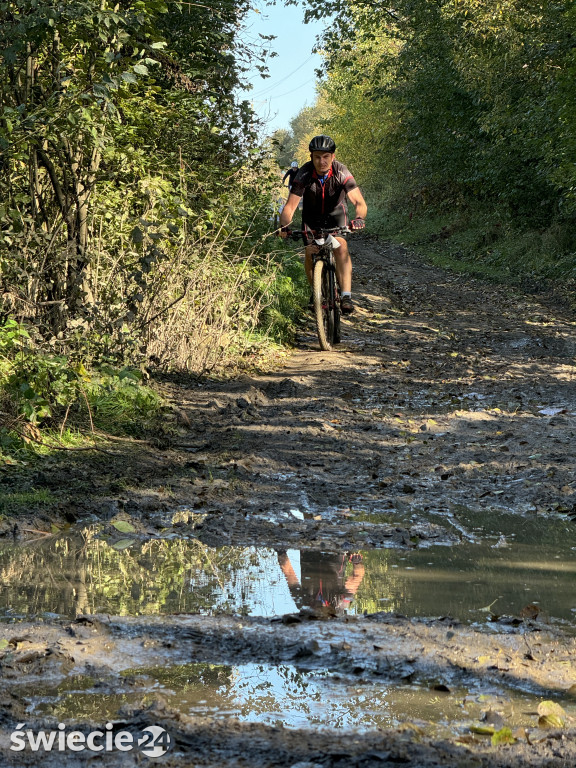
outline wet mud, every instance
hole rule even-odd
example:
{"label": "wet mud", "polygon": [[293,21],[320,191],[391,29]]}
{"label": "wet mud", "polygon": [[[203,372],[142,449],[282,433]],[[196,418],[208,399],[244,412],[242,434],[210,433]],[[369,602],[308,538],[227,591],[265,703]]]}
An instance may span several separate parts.
{"label": "wet mud", "polygon": [[[47,489],[51,500],[3,517],[0,544],[0,669],[1,689],[0,750],[5,765],[81,765],[88,761],[87,752],[38,754],[10,751],[10,736],[17,724],[47,730],[63,723],[84,733],[107,722],[134,733],[158,724],[170,734],[173,748],[156,762],[169,766],[460,766],[569,766],[576,764],[576,600],[573,589],[576,566],[576,490],[572,447],[576,425],[574,316],[550,302],[431,268],[402,249],[367,239],[353,242],[356,313],[342,323],[343,342],[335,353],[320,352],[311,321],[304,324],[297,348],[272,371],[228,381],[165,378],[159,385],[174,405],[175,419],[167,432],[148,442],[114,441],[97,454],[45,459],[33,467],[2,467],[2,486],[19,494]],[[141,765],[155,762],[136,751],[97,755],[103,765]],[[562,706],[562,722],[544,722],[538,708],[546,700]]]}

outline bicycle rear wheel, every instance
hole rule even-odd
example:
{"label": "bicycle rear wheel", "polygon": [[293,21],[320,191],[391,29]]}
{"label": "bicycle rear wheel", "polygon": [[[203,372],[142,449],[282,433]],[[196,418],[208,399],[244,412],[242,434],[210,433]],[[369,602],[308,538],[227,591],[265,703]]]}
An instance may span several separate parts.
{"label": "bicycle rear wheel", "polygon": [[333,274],[321,259],[316,262],[314,269],[313,282],[314,304],[316,327],[321,350],[330,351],[334,342],[334,332],[335,328],[334,315],[334,309],[335,303],[330,293],[330,275]]}

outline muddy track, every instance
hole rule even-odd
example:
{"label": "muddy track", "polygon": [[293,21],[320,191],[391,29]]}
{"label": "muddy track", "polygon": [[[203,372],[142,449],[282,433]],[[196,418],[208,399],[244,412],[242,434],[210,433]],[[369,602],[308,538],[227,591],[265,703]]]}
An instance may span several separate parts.
{"label": "muddy track", "polygon": [[[291,731],[228,719],[225,726],[218,718],[190,717],[176,709],[158,691],[151,706],[135,671],[163,665],[207,660],[213,664],[252,661],[273,665],[291,663],[304,670],[327,670],[349,680],[351,685],[397,682],[408,678],[426,681],[432,691],[438,680],[455,687],[476,677],[506,683],[517,688],[537,688],[544,697],[565,689],[572,679],[570,666],[576,650],[575,640],[528,624],[521,634],[491,633],[488,638],[449,620],[416,622],[386,613],[345,621],[323,614],[304,613],[278,620],[193,617],[127,619],[102,616],[40,627],[32,624],[0,628],[0,637],[9,643],[2,667],[4,719],[0,727],[0,748],[8,743],[13,721],[27,721],[29,727],[48,728],[50,721],[31,721],[23,704],[30,689],[63,686],[71,673],[98,678],[100,695],[132,694],[136,699],[114,721],[117,727],[134,732],[150,724],[160,724],[172,734],[175,749],[163,759],[163,764],[173,766],[245,765],[248,754],[254,765],[294,766],[300,760],[331,766],[350,764],[357,766],[404,764],[423,766],[442,765],[512,766],[517,765],[574,765],[576,730],[531,732],[533,743],[519,743],[504,750],[482,750],[481,741],[455,744],[447,740],[429,740],[416,723],[378,734],[329,734],[307,730]],[[80,731],[90,732],[89,720],[80,717]],[[123,765],[139,764],[126,754]],[[65,765],[77,765],[70,755]],[[129,662],[132,675],[123,675]]]}
{"label": "muddy track", "polygon": [[[111,543],[123,537],[109,522],[120,518],[134,526],[134,539],[187,538],[208,547],[264,547],[277,552],[280,563],[286,549],[334,554],[389,549],[411,552],[437,546],[448,553],[482,537],[472,522],[499,513],[541,523],[562,521],[576,551],[576,489],[572,446],[576,428],[575,325],[573,316],[519,293],[431,268],[402,249],[367,239],[353,242],[355,315],[343,321],[343,342],[335,353],[319,352],[311,320],[301,334],[295,351],[275,372],[228,381],[162,380],[160,387],[177,407],[175,434],[153,445],[116,442],[103,454],[71,464],[50,460],[28,477],[3,469],[3,480],[50,488],[57,504],[3,525],[5,534],[45,529],[57,521],[102,523]],[[290,664],[301,670],[324,670],[367,683],[412,681],[427,686],[499,685],[570,704],[576,651],[569,622],[561,628],[529,612],[510,617],[507,624],[461,626],[462,615],[431,621],[381,614],[351,619],[330,608],[323,611],[305,610],[282,619],[107,617],[73,623],[50,617],[41,624],[1,625],[4,713],[0,743],[7,765],[35,765],[34,757],[10,754],[6,745],[11,727],[26,717],[29,688],[41,677],[57,686],[76,674],[100,679],[101,692],[114,691],[125,669],[192,662]],[[173,734],[177,748],[161,760],[166,766],[387,766],[573,766],[576,762],[573,730],[538,731],[511,745],[493,747],[481,737],[435,738],[413,726],[370,732],[289,729],[185,714],[158,695],[122,714],[127,728],[160,722]],[[137,756],[124,755],[124,766]],[[438,616],[433,603],[428,616]]]}

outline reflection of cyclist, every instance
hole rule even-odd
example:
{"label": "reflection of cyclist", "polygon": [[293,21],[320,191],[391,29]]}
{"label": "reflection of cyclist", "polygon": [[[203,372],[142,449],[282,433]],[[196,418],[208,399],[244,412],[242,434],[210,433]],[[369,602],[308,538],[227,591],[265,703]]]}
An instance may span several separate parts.
{"label": "reflection of cyclist", "polygon": [[[298,608],[305,607],[316,608],[330,606],[338,610],[346,610],[350,605],[364,576],[365,570],[360,553],[346,554],[337,554],[300,551],[300,565],[301,575],[299,579],[286,552],[278,551],[278,560],[291,592]],[[348,563],[352,563],[352,572],[346,573]]]}
{"label": "reflection of cyclist", "polygon": [[298,163],[297,161],[293,161],[290,168],[286,172],[282,180],[282,184],[284,184],[288,177],[288,186],[289,190],[291,190],[294,179],[298,173],[299,169]]}
{"label": "reflection of cyclist", "polygon": [[[356,208],[355,218],[350,224],[351,229],[362,229],[367,212],[367,206],[353,176],[343,164],[335,160],[336,143],[328,136],[321,135],[313,138],[309,146],[312,159],[300,168],[292,184],[290,194],[280,217],[280,226],[286,229],[291,222],[301,197],[303,201],[302,223],[304,228],[318,229],[349,226],[346,203],[347,197]],[[337,276],[342,291],[341,306],[342,313],[350,313],[355,310],[351,297],[352,265],[346,241],[343,237],[338,237],[341,246],[334,251]],[[313,275],[313,255],[317,250],[316,246],[308,245],[306,249],[305,269],[309,284],[312,285]],[[280,234],[286,238],[285,231]]]}

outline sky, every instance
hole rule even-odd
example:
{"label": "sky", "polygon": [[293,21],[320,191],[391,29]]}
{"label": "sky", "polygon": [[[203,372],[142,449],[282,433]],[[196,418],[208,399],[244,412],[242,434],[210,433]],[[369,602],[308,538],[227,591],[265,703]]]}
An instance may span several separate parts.
{"label": "sky", "polygon": [[319,21],[303,24],[304,8],[292,6],[286,7],[278,0],[278,5],[268,8],[260,1],[257,6],[262,13],[251,12],[246,23],[247,28],[245,34],[247,40],[258,39],[258,34],[275,35],[276,39],[265,44],[279,55],[267,59],[270,77],[263,80],[255,69],[246,78],[253,84],[253,90],[242,92],[242,97],[252,101],[254,110],[258,115],[266,120],[266,135],[280,128],[289,128],[290,119],[296,115],[302,107],[312,105],[315,99],[315,69],[319,68],[322,60],[320,56],[311,52],[317,35],[323,31],[324,25]]}

